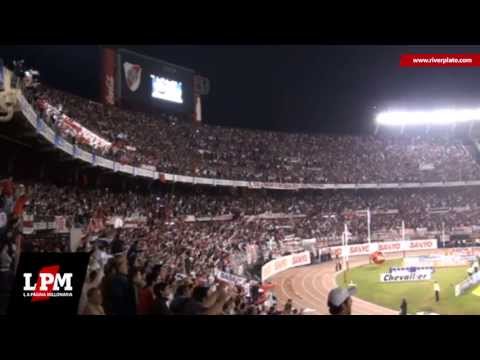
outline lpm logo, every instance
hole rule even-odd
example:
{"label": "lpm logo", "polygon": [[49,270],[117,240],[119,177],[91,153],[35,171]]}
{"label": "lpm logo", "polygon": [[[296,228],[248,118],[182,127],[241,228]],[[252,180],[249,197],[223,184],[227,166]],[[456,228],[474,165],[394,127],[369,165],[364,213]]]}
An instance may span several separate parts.
{"label": "lpm logo", "polygon": [[73,275],[72,273],[60,273],[60,265],[52,265],[40,269],[36,283],[32,287],[32,281],[33,273],[25,273],[23,274],[25,282],[23,290],[24,290],[23,296],[31,298],[31,302],[43,301],[47,301],[53,297],[72,297],[73,295],[72,279]]}
{"label": "lpm logo", "polygon": [[9,315],[38,314],[52,314],[73,315],[77,314],[79,300],[84,282],[90,254],[84,253],[22,253],[17,270],[14,288],[10,298]]}

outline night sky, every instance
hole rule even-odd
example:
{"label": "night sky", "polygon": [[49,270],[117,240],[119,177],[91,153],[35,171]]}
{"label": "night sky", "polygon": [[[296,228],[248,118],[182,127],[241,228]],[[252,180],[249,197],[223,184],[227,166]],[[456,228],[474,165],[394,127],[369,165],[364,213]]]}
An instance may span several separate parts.
{"label": "night sky", "polygon": [[[205,123],[229,126],[301,132],[353,133],[370,130],[376,111],[392,108],[400,109],[463,106],[480,106],[480,68],[399,68],[400,53],[480,53],[480,47],[358,46],[318,46],[314,45],[272,46],[169,45],[165,46],[120,46],[163,60],[191,68],[211,80],[211,91],[203,104],[203,118]],[[24,58],[28,65],[39,70],[43,80],[51,85],[76,94],[97,100],[99,94],[100,50],[99,46],[18,46],[14,47],[0,47],[0,56],[8,62],[15,58]]]}

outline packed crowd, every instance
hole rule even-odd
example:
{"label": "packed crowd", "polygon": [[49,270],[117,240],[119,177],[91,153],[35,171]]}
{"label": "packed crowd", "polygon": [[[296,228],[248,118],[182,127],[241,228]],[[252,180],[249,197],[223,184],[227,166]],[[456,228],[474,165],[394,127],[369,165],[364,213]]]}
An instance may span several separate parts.
{"label": "packed crowd", "polygon": [[[72,187],[61,187],[36,183],[26,187],[34,194],[26,209],[37,218],[59,216],[68,216],[76,223],[84,225],[93,217],[121,216],[126,217],[146,217],[149,224],[167,219],[174,221],[185,220],[188,216],[203,217],[215,217],[231,215],[228,219],[236,223],[244,222],[248,225],[236,227],[241,231],[256,228],[268,229],[273,226],[291,225],[295,235],[303,238],[322,237],[342,232],[344,223],[349,224],[349,229],[354,235],[365,236],[367,231],[365,216],[358,215],[357,211],[371,209],[371,227],[373,232],[398,229],[404,220],[406,228],[425,228],[431,231],[441,231],[443,222],[446,230],[461,226],[478,225],[478,215],[480,211],[480,196],[477,187],[425,189],[371,190],[336,190],[310,192],[306,191],[298,192],[266,191],[257,190],[243,191],[228,189],[178,189],[174,192],[164,191],[150,193],[129,191],[124,193],[113,192],[108,189],[83,189]],[[258,215],[279,213],[295,216],[287,219],[263,219]]]}
{"label": "packed crowd", "polygon": [[[106,188],[71,187],[25,181],[21,183],[7,179],[0,181],[0,313],[5,312],[7,295],[12,283],[19,251],[82,251],[90,253],[90,262],[78,313],[95,315],[112,314],[126,315],[209,314],[247,315],[266,314],[302,314],[290,301],[280,307],[266,283],[260,284],[258,270],[267,260],[302,249],[285,239],[328,239],[325,246],[340,238],[346,223],[353,237],[351,242],[366,240],[368,230],[364,210],[371,210],[371,228],[373,233],[399,231],[403,220],[406,228],[448,232],[457,227],[479,225],[480,195],[475,187],[465,188],[355,191],[287,192],[256,190],[190,188],[147,192],[140,190],[120,192]],[[46,122],[59,134],[84,149],[115,160],[137,166],[148,165],[169,173],[241,180],[317,183],[414,182],[480,179],[480,169],[468,144],[459,139],[442,136],[337,136],[276,133],[201,125],[108,107],[41,85],[25,91],[29,101]],[[24,217],[37,221],[48,221],[57,216],[65,217],[69,227],[83,228],[83,235],[75,247],[58,237],[23,235]],[[106,141],[93,144],[76,135],[64,125],[65,114]],[[130,226],[117,225],[115,218],[135,219],[136,223]],[[318,241],[313,255],[318,259],[324,255]],[[236,281],[225,281],[228,275],[237,276]]]}
{"label": "packed crowd", "polygon": [[[415,182],[473,180],[480,179],[480,169],[473,156],[473,145],[461,139],[443,136],[396,136],[390,135],[342,136],[291,134],[202,125],[139,113],[106,106],[44,86],[26,90],[27,98],[48,123],[55,123],[56,114],[45,113],[45,103],[53,106],[58,114],[65,114],[112,144],[111,146],[96,146],[89,149],[107,157],[136,166],[144,165],[156,167],[159,171],[184,175],[211,177],[238,180],[313,183]],[[75,139],[80,146],[90,146],[81,139]]]}
{"label": "packed crowd", "polygon": [[[236,229],[239,224],[234,222],[210,223],[185,223],[149,215],[148,221],[131,228],[117,229],[105,225],[105,220],[110,214],[130,216],[139,215],[137,206],[147,197],[128,195],[124,197],[107,195],[103,197],[97,192],[72,191],[39,184],[35,185],[20,186],[9,179],[0,182],[0,219],[6,220],[0,224],[2,238],[0,244],[0,312],[5,313],[9,290],[13,283],[17,251],[82,251],[90,253],[90,263],[79,309],[80,314],[106,314],[130,315],[141,314],[158,315],[177,314],[243,314],[247,315],[266,314],[301,314],[301,309],[294,309],[290,302],[280,309],[274,296],[241,267],[248,262],[245,258],[245,248],[251,241],[237,235]],[[37,237],[22,236],[23,218],[32,214],[77,216],[76,221],[84,222],[84,235],[74,250],[57,239],[45,239],[44,234]],[[243,274],[235,284],[223,278],[220,274]],[[103,206],[109,199],[116,202],[117,207]],[[92,220],[98,220],[103,225],[92,227]],[[68,206],[49,205],[68,201]],[[263,261],[261,252],[258,258],[249,262]],[[81,219],[87,213],[88,224]],[[97,202],[93,201],[97,197],[102,198]],[[52,193],[59,198],[53,199]]]}
{"label": "packed crowd", "polygon": [[[60,187],[50,184],[22,182],[22,186],[8,179],[0,181],[1,195],[0,203],[1,267],[0,275],[3,292],[13,280],[16,237],[20,236],[23,216],[33,216],[34,220],[57,216],[67,216],[70,224],[84,229],[84,234],[74,250],[91,253],[88,277],[78,312],[88,314],[287,314],[301,313],[301,309],[294,309],[291,302],[280,308],[269,291],[261,286],[255,269],[274,257],[284,255],[294,250],[284,245],[283,240],[292,235],[303,239],[316,238],[342,231],[344,223],[348,223],[351,233],[365,237],[366,217],[356,216],[354,211],[369,208],[372,212],[372,228],[374,232],[389,229],[398,229],[402,218],[408,227],[425,227],[431,230],[440,230],[443,222],[447,229],[462,225],[477,225],[480,198],[476,187],[427,190],[291,192],[258,191],[238,192],[223,189],[178,189],[175,193],[164,191],[149,193],[138,191],[123,192],[75,187]],[[58,239],[23,236],[20,251],[68,251],[73,249]],[[114,217],[144,219],[133,227],[115,228],[105,220]],[[197,217],[231,215],[219,221],[187,221],[188,215]],[[241,282],[233,284],[219,280],[219,273],[239,276]],[[268,219],[260,216],[281,213],[291,215],[286,218]]]}

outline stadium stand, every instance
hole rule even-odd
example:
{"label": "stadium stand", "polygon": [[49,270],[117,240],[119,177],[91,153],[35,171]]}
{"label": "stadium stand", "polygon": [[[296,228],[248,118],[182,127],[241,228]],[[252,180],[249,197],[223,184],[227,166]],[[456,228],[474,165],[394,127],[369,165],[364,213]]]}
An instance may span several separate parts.
{"label": "stadium stand", "polygon": [[[400,238],[403,221],[409,239],[438,238],[442,235],[468,234],[474,240],[479,230],[480,197],[475,186],[436,188],[300,191],[248,190],[191,186],[173,191],[165,189],[153,192],[134,188],[111,190],[94,185],[56,185],[47,180],[6,178],[1,181],[0,216],[0,312],[5,312],[16,264],[20,251],[51,252],[83,251],[91,254],[87,281],[84,286],[79,313],[92,315],[177,314],[301,314],[303,309],[295,309],[288,303],[282,309],[261,281],[259,268],[271,259],[307,250],[317,262],[331,260],[330,246],[340,244],[344,225],[348,225],[352,243],[361,243],[367,240],[366,208],[372,212],[372,241],[385,241]],[[24,95],[40,117],[64,139],[85,150],[125,164],[154,167],[158,171],[184,175],[239,180],[312,183],[389,183],[480,180],[475,144],[468,138],[440,135],[403,136],[395,135],[344,136],[291,134],[247,130],[186,123],[169,116],[159,118],[106,106],[45,86],[24,89]],[[73,130],[80,124],[94,135],[87,139]],[[229,277],[236,279],[228,286],[215,280]],[[73,228],[78,234],[74,242],[70,232]]]}
{"label": "stadium stand", "polygon": [[[341,136],[294,134],[248,130],[204,125],[200,126],[191,123],[175,121],[173,117],[166,119],[106,106],[44,86],[29,90],[28,98],[47,122],[52,124],[67,137],[68,131],[60,120],[63,113],[112,144],[108,146],[95,145],[96,152],[127,164],[153,166],[160,171],[176,174],[238,180],[304,183],[380,183],[479,180],[480,169],[474,157],[476,149],[471,139],[440,135],[425,135]],[[76,144],[87,146],[83,140],[77,137]]]}

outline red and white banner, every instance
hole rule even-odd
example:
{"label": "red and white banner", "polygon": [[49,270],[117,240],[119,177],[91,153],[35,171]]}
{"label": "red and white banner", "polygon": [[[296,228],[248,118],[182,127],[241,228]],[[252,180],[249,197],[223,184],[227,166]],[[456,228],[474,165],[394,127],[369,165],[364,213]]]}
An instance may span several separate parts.
{"label": "red and white banner", "polygon": [[[123,218],[118,216],[116,217],[111,217],[107,219],[106,224],[109,225],[113,226],[115,228],[136,228],[143,224],[145,224],[148,218],[139,216],[133,217],[127,217]],[[102,219],[97,219],[98,220],[102,221],[100,220]]]}
{"label": "red and white banner", "polygon": [[116,50],[109,48],[102,50],[102,64],[101,87],[101,99],[102,103],[110,105],[114,105],[115,101],[115,78],[116,56]]}
{"label": "red and white banner", "polygon": [[384,253],[406,251],[410,251],[430,249],[437,249],[437,239],[427,239],[425,240],[399,241],[367,243],[357,245],[339,246],[331,247],[331,252],[333,257],[340,256],[338,257],[347,256],[353,256],[368,255],[376,251],[379,251]]}
{"label": "red and white banner", "polygon": [[95,148],[110,148],[113,144],[97,135],[69,117],[64,114],[45,100],[37,100],[37,105],[41,110],[46,112],[48,116],[52,116],[55,114],[57,118],[55,125],[61,132],[69,135],[76,138],[79,143],[85,143]]}
{"label": "red and white banner", "polygon": [[281,272],[294,267],[311,264],[310,252],[308,251],[290,255],[275,259],[269,262],[262,267],[262,282],[274,275]]}
{"label": "red and white banner", "polygon": [[24,214],[22,220],[22,233],[25,234],[33,234],[35,230],[34,225],[34,217],[35,216],[31,215]]}
{"label": "red and white banner", "polygon": [[63,115],[60,121],[58,121],[58,125],[60,129],[67,132],[76,138],[87,143],[89,145],[95,148],[110,148],[112,144],[81,125],[77,122],[67,116]]}

